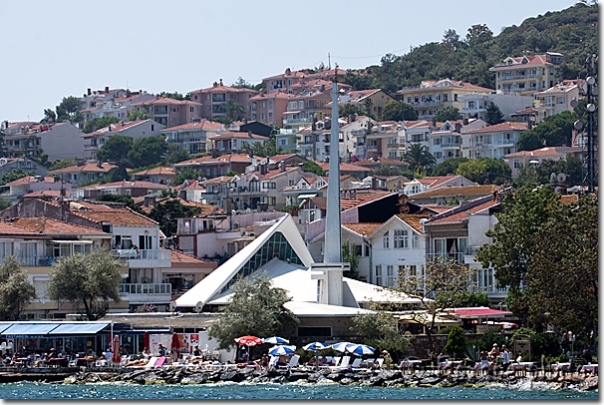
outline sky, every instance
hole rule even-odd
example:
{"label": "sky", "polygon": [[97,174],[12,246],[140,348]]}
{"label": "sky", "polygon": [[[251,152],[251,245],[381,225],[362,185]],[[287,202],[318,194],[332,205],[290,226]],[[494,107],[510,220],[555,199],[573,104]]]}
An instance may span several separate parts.
{"label": "sky", "polygon": [[14,0],[2,2],[2,32],[0,36],[0,49],[3,56],[0,71],[0,121],[42,120],[44,108],[55,109],[63,98],[71,95],[81,97],[88,89],[127,88],[133,91],[143,90],[153,93],[176,91],[183,94],[210,86],[221,78],[226,85],[234,84],[240,76],[252,84],[259,84],[263,78],[282,73],[289,67],[293,70],[338,64],[342,69],[354,69],[380,64],[381,57],[389,53],[401,55],[422,44],[441,41],[445,30],[454,29],[463,38],[471,25],[486,24],[496,36],[504,27],[521,24],[524,19],[569,8],[575,0],[430,0],[426,1],[372,0],[312,0],[300,1],[278,0],[143,0],[105,0],[96,2],[64,0]]}

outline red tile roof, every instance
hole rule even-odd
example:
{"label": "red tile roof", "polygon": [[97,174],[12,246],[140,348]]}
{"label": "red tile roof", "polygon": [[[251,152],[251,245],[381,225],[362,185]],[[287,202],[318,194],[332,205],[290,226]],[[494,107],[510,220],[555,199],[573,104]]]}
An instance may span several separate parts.
{"label": "red tile roof", "polygon": [[434,189],[431,189],[409,196],[410,201],[411,200],[422,198],[430,198],[461,195],[466,196],[487,195],[499,191],[501,187],[497,185],[476,185],[474,186],[460,186],[442,187]]}
{"label": "red tile roof", "polygon": [[172,175],[176,175],[175,169],[172,167],[157,167],[155,168],[137,172],[136,173],[132,173],[132,176],[140,176],[159,175],[163,175],[167,176]]}
{"label": "red tile roof", "polygon": [[227,183],[231,181],[235,177],[233,176],[220,176],[215,178],[213,178],[205,181],[202,183],[208,185],[206,184],[221,183]]}
{"label": "red tile roof", "polygon": [[509,154],[504,157],[509,158],[516,157],[533,156],[540,156],[565,155],[569,153],[583,152],[583,149],[579,147],[573,147],[562,146],[558,147],[546,147],[539,149],[531,151],[522,151]]}
{"label": "red tile roof", "polygon": [[55,182],[54,177],[44,177],[43,179],[39,179],[34,176],[25,176],[25,177],[15,180],[4,185],[7,186],[23,185],[25,184],[41,182],[53,183]]}
{"label": "red tile roof", "polygon": [[[469,83],[455,80],[445,79],[437,81],[423,81],[420,87],[405,89],[401,89],[395,93],[400,94],[418,92],[422,92],[437,91],[443,89],[448,89],[452,88],[459,89],[465,89],[474,91],[489,92],[494,92],[494,90]],[[452,83],[445,86],[437,85],[439,83],[443,82],[448,81]]]}
{"label": "red tile roof", "polygon": [[[343,172],[368,172],[369,170],[368,168],[344,162],[340,162],[340,171]],[[329,171],[329,163],[323,162],[317,162],[318,165],[325,171]]]}
{"label": "red tile roof", "polygon": [[90,133],[81,135],[82,138],[89,138],[102,135],[117,134],[127,129],[132,128],[150,120],[137,120],[135,121],[131,121],[122,123],[111,124],[108,126],[102,128]]}
{"label": "red tile roof", "polygon": [[466,131],[465,134],[490,133],[500,131],[528,131],[528,124],[524,122],[505,122],[498,124],[489,126],[482,128]]}
{"label": "red tile roof", "polygon": [[[213,158],[210,156],[206,156],[185,161],[177,163],[174,167],[195,165],[204,164],[215,164],[224,162],[228,162],[251,163],[251,157],[247,154],[226,154]],[[256,157],[259,159],[263,159],[262,157]]]}
{"label": "red tile roof", "polygon": [[[504,64],[493,66],[488,70],[499,70],[513,68],[523,67],[527,66],[544,65],[554,65],[551,63],[546,61],[546,54],[540,55],[527,55],[519,57],[510,57],[505,60],[512,59],[514,63],[510,65]],[[528,61],[528,63],[522,63],[522,61],[525,57]]]}
{"label": "red tile roof", "polygon": [[403,214],[399,214],[398,217],[413,228],[414,229],[419,232],[422,233],[424,232],[422,223],[420,221],[423,219],[427,219],[430,217],[427,215]]}
{"label": "red tile roof", "polygon": [[78,225],[43,217],[37,218],[13,218],[11,223],[30,232],[38,234],[67,235],[109,235],[100,229],[99,229]]}
{"label": "red tile roof", "polygon": [[213,140],[231,139],[235,138],[240,139],[257,139],[264,140],[266,141],[270,139],[267,137],[251,133],[251,137],[247,132],[227,132],[211,138]]}
{"label": "red tile roof", "polygon": [[23,195],[22,198],[38,198],[49,197],[56,198],[60,196],[61,192],[60,190],[40,190],[33,192]]}
{"label": "red tile roof", "polygon": [[136,188],[159,189],[166,189],[169,187],[163,184],[162,184],[145,181],[131,181],[124,180],[116,182],[101,184],[94,184],[83,188],[86,189],[96,189],[119,188]]}
{"label": "red tile roof", "polygon": [[150,218],[134,211],[127,207],[121,208],[111,208],[103,209],[99,207],[91,211],[79,211],[78,214],[82,216],[98,223],[107,222],[111,223],[112,225],[123,226],[150,227],[155,227],[159,224]]}
{"label": "red tile roof", "polygon": [[190,130],[200,129],[215,130],[217,131],[221,129],[221,124],[217,122],[213,122],[205,119],[198,122],[189,123],[164,129],[160,132],[164,133],[168,132]]}
{"label": "red tile roof", "polygon": [[358,234],[368,236],[374,233],[383,223],[346,223],[341,225]]}
{"label": "red tile roof", "polygon": [[259,94],[255,96],[250,98],[249,100],[255,101],[259,101],[263,99],[271,99],[277,98],[288,99],[294,97],[296,97],[292,94],[287,93],[283,92],[277,91],[276,92],[272,92],[267,94],[265,93],[261,95]]}
{"label": "red tile roof", "polygon": [[[455,223],[459,223],[464,219],[468,218],[469,214],[474,214],[490,208],[500,204],[500,202],[494,198],[490,200],[485,202],[468,209],[463,210],[463,204],[461,207],[462,211],[453,214],[446,217],[447,211],[434,217],[425,224],[428,225],[433,225]],[[449,210],[452,211],[460,207],[454,207]],[[438,216],[443,215],[442,218]]]}
{"label": "red tile roof", "polygon": [[183,252],[179,250],[171,250],[171,260],[172,264],[195,264],[210,263],[214,263],[211,261],[206,259],[198,258],[192,255]]}
{"label": "red tile roof", "polygon": [[436,187],[444,183],[454,179],[459,176],[455,175],[452,175],[448,176],[432,176],[421,178],[414,179],[417,181],[421,184],[424,185],[428,186],[432,188]]}
{"label": "red tile roof", "polygon": [[61,173],[84,172],[101,172],[106,173],[113,169],[118,167],[105,162],[100,165],[101,167],[98,166],[97,163],[85,163],[84,165],[80,166],[75,165],[60,169],[49,172],[50,173]]}

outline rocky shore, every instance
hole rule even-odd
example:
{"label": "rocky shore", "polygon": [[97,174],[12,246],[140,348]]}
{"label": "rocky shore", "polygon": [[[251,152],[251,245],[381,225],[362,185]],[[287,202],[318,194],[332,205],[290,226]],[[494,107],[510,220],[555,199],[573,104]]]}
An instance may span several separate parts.
{"label": "rocky shore", "polygon": [[348,370],[282,370],[262,371],[251,369],[218,370],[212,371],[182,368],[159,369],[126,371],[82,371],[63,379],[64,384],[80,384],[106,382],[115,382],[141,384],[210,384],[222,382],[241,383],[317,383],[321,384],[336,383],[336,384],[393,387],[479,387],[491,385],[524,387],[528,384],[540,384],[549,389],[567,389],[594,390],[598,388],[598,376],[581,376],[577,374],[555,375],[518,376],[511,372],[495,375],[476,375],[471,372],[462,372],[456,371],[446,374],[435,371],[418,371],[410,374],[395,370],[358,371]]}

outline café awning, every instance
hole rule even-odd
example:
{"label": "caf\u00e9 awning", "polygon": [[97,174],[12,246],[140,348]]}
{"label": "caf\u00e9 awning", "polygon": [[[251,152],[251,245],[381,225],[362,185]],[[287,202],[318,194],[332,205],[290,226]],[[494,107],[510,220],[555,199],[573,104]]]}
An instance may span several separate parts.
{"label": "caf\u00e9 awning", "polygon": [[48,336],[49,332],[56,328],[59,325],[56,323],[15,323],[7,329],[2,332],[2,336],[10,338],[27,338],[44,337]]}
{"label": "caf\u00e9 awning", "polygon": [[51,331],[50,330],[49,334],[54,336],[61,335],[94,335],[101,331],[110,324],[106,322],[96,322],[94,323],[69,323],[61,324]]}

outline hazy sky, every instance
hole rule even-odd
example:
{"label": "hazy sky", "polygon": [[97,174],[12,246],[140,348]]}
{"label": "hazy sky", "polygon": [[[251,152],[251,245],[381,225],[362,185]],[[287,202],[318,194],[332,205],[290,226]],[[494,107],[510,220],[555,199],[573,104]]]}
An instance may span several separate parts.
{"label": "hazy sky", "polygon": [[279,0],[198,0],[159,0],[47,1],[10,0],[2,2],[0,48],[3,55],[0,80],[0,121],[41,120],[45,108],[55,108],[66,95],[82,96],[88,89],[119,88],[142,89],[152,93],[165,91],[185,93],[210,86],[221,78],[228,86],[241,77],[255,85],[265,77],[281,73],[288,67],[294,70],[317,66],[322,62],[327,66],[330,52],[332,66],[337,62],[341,68],[360,68],[379,63],[382,56],[388,53],[399,55],[408,52],[410,47],[440,41],[446,29],[455,29],[462,38],[473,24],[486,24],[497,36],[503,27],[522,24],[523,19],[571,7],[575,0],[430,0],[426,1],[404,0],[313,0],[301,1]]}

